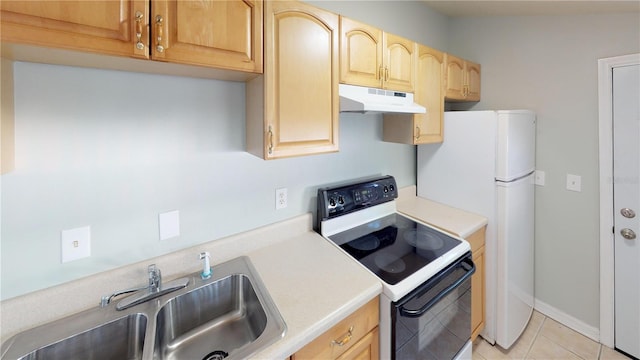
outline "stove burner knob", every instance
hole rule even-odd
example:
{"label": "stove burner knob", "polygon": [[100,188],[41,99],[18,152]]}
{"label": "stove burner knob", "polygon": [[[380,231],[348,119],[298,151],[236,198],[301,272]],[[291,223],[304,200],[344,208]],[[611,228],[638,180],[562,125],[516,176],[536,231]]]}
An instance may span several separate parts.
{"label": "stove burner knob", "polygon": [[345,201],[343,196],[339,196],[338,199],[338,203],[342,205],[346,202]]}
{"label": "stove burner knob", "polygon": [[329,204],[331,207],[335,207],[336,205],[336,201],[333,197],[329,199]]}
{"label": "stove burner knob", "polygon": [[389,188],[386,186],[385,185],[383,189],[384,193],[388,193],[389,192]]}
{"label": "stove burner knob", "polygon": [[395,189],[394,185],[389,185],[390,192],[391,190],[393,192]]}

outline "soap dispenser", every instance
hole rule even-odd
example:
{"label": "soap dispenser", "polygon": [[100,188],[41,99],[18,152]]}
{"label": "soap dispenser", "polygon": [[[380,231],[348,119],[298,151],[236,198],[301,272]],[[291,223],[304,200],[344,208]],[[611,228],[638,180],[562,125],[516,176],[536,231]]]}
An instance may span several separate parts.
{"label": "soap dispenser", "polygon": [[203,266],[203,270],[200,275],[203,280],[209,279],[212,275],[212,270],[210,264],[210,253],[208,252],[201,252],[199,256],[199,260],[204,260]]}

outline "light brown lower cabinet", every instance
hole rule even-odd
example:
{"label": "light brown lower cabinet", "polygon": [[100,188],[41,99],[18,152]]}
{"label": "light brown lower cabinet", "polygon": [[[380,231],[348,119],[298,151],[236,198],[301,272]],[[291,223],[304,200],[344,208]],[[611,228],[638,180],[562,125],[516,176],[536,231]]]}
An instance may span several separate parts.
{"label": "light brown lower cabinet", "polygon": [[291,356],[290,360],[323,359],[337,359],[341,360],[354,359],[364,360],[367,359],[379,359],[379,333],[378,329],[379,317],[379,299],[377,297],[368,303],[331,328]]}
{"label": "light brown lower cabinet", "polygon": [[472,341],[476,338],[479,333],[484,329],[485,323],[485,237],[486,225],[465,239],[470,243],[472,252],[472,258],[476,268],[476,272],[472,276],[471,280],[472,286],[471,315]]}

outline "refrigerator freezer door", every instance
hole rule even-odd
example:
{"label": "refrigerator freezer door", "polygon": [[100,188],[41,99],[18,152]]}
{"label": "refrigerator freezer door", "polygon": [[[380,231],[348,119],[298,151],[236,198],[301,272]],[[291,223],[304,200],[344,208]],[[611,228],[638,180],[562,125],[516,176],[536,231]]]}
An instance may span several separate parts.
{"label": "refrigerator freezer door", "polygon": [[534,175],[532,174],[517,181],[506,183],[496,182],[498,219],[497,244],[497,308],[502,310],[497,312],[496,342],[507,350],[523,332],[529,320],[533,310],[534,294]]}
{"label": "refrigerator freezer door", "polygon": [[496,162],[496,180],[503,181],[510,181],[529,174],[535,170],[535,150],[536,120],[535,113],[525,110],[509,110],[505,111],[498,111]]}

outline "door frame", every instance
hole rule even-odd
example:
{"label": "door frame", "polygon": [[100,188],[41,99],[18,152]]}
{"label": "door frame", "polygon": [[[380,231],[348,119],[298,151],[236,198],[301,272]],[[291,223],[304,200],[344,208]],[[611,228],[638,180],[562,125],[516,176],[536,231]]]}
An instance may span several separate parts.
{"label": "door frame", "polygon": [[640,65],[640,53],[600,59],[598,61],[598,89],[599,111],[599,161],[600,183],[600,294],[600,343],[613,349],[615,345],[614,332],[614,255],[613,229],[614,225],[613,208],[613,102],[612,94],[613,90],[613,83],[612,70],[617,67],[633,65]]}

